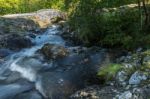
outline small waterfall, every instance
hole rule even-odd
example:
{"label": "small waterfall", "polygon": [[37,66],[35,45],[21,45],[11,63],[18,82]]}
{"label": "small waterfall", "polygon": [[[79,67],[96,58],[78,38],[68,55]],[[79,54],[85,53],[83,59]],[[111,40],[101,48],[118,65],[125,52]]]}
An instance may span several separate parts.
{"label": "small waterfall", "polygon": [[[21,61],[22,62],[21,60],[26,57],[33,57],[38,49],[40,49],[44,44],[48,43],[52,44],[65,45],[65,41],[59,36],[60,31],[58,30],[59,26],[55,25],[51,26],[53,27],[48,28],[46,32],[42,34],[38,35],[33,39],[32,40],[33,44],[34,42],[35,44],[36,45],[30,48],[22,49],[21,51],[14,54],[9,57],[6,63],[3,64],[0,68],[0,78],[3,79],[4,79],[3,75],[9,68],[12,72],[13,71],[19,72],[22,76],[23,77],[29,80],[30,81],[35,82],[36,80],[36,75],[37,77],[36,71],[33,70],[33,68],[29,68],[29,66],[21,66],[17,63]],[[27,63],[26,65],[28,65]]]}
{"label": "small waterfall", "polygon": [[56,44],[60,45],[64,45],[65,44],[63,39],[59,36],[58,36],[60,32],[59,29],[58,31],[59,26],[55,26],[55,25],[51,27],[52,28],[47,29],[47,31],[43,34],[36,36],[36,38],[31,41],[33,42],[37,45],[40,46],[38,45],[42,45],[46,43]]}
{"label": "small waterfall", "polygon": [[21,59],[19,58],[13,62],[10,66],[11,71],[15,71],[19,72],[22,76],[23,77],[27,79],[32,82],[35,82],[36,80],[36,72],[30,68],[22,67],[17,64],[17,62]]}
{"label": "small waterfall", "polygon": [[[103,56],[103,52],[92,52],[92,53],[85,48],[71,47],[65,45],[67,45],[60,35],[61,31],[59,31],[59,26],[55,25],[51,26],[53,27],[48,28],[46,32],[42,34],[36,35],[36,37],[34,38],[30,38],[31,40],[35,45],[30,48],[26,48],[21,50],[21,51],[15,53],[10,56],[6,57],[5,62],[1,65],[0,66],[0,84],[2,81],[3,86],[0,86],[0,91],[6,88],[9,88],[0,94],[0,98],[1,99],[1,97],[6,97],[6,98],[3,99],[9,99],[6,96],[9,95],[10,97],[15,95],[18,94],[20,89],[22,89],[22,91],[20,92],[27,91],[31,88],[28,85],[26,89],[26,83],[24,87],[24,84],[21,85],[20,82],[24,82],[24,81],[30,84],[34,85],[34,89],[33,90],[39,93],[44,97],[47,98],[51,97],[53,99],[67,99],[66,97],[70,95],[71,93],[79,88],[83,88],[86,80],[84,80],[91,76],[91,74],[95,74],[92,72],[95,70],[95,66],[99,66],[102,60]],[[65,50],[69,50],[69,55],[65,57],[59,59],[50,60],[47,62],[40,53],[38,53],[39,49],[40,49],[47,43],[59,45],[63,46],[68,48]],[[11,89],[15,90],[12,95],[10,90],[13,90]],[[18,78],[15,78],[15,76],[17,75]],[[14,75],[16,72],[18,74]],[[54,48],[54,50],[58,50],[56,49]],[[7,78],[11,78],[11,80],[9,79]],[[13,78],[14,76],[15,80]]]}

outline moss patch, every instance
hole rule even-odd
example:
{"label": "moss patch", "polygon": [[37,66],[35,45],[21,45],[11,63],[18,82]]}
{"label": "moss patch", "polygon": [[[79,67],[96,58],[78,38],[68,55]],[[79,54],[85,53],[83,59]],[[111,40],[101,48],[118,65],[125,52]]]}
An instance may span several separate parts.
{"label": "moss patch", "polygon": [[147,50],[143,52],[142,55],[145,56],[150,56],[150,50]]}
{"label": "moss patch", "polygon": [[109,81],[107,80],[112,80],[115,76],[117,72],[121,69],[122,69],[122,65],[120,64],[110,64],[101,68],[100,69],[98,73],[99,74],[97,74],[100,79],[103,79]]}

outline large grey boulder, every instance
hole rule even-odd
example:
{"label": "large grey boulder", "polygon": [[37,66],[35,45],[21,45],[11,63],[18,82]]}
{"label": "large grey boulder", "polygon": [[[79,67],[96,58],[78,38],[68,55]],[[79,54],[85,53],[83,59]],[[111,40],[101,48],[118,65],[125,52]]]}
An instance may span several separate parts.
{"label": "large grey boulder", "polygon": [[23,93],[16,96],[14,99],[42,99],[42,97],[38,92],[34,91],[30,91],[30,92]]}
{"label": "large grey boulder", "polygon": [[129,80],[129,84],[137,85],[141,83],[141,81],[146,80],[147,80],[147,76],[142,73],[142,72],[137,71],[133,74],[132,74]]}
{"label": "large grey boulder", "polygon": [[54,23],[57,23],[62,20],[65,20],[67,15],[65,13],[58,10],[50,9],[46,9],[31,13],[20,14],[16,14],[6,15],[0,17],[0,48],[4,48],[17,49],[29,47],[31,44],[31,42],[29,38],[25,38],[30,35],[28,34],[37,33],[41,33],[44,29],[49,27],[50,26]]}
{"label": "large grey boulder", "polygon": [[25,91],[27,91],[31,89],[33,87],[31,85],[21,84],[13,83],[15,84],[4,85],[0,85],[0,99],[11,99],[16,95]]}
{"label": "large grey boulder", "polygon": [[14,14],[2,16],[5,18],[21,18],[29,20],[33,20],[33,22],[37,23],[41,28],[45,28],[53,23],[60,22],[58,21],[65,20],[67,18],[67,14],[58,10],[52,9],[45,9],[41,10],[31,13],[18,14]]}
{"label": "large grey boulder", "polygon": [[47,58],[50,59],[54,58],[52,59],[60,58],[64,57],[68,55],[68,51],[65,47],[53,44],[46,44],[41,48],[40,52]]}
{"label": "large grey boulder", "polygon": [[16,34],[9,34],[11,35],[6,35],[0,36],[0,48],[7,48],[13,50],[18,50],[24,48],[31,47],[33,45],[30,39],[20,35]]}

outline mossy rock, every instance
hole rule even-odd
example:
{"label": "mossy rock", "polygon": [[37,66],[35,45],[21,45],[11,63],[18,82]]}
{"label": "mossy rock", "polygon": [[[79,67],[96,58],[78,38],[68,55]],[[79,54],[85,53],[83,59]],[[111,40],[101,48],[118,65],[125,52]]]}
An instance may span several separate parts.
{"label": "mossy rock", "polygon": [[109,64],[109,65],[101,67],[97,75],[100,79],[102,79],[106,81],[112,80],[114,78],[118,71],[122,69],[124,67],[120,64]]}
{"label": "mossy rock", "polygon": [[56,45],[54,44],[50,44],[49,43],[45,44],[41,49],[40,51],[47,59],[51,59],[55,58],[53,59],[57,58],[61,58],[67,56],[69,54],[67,49],[62,46]]}
{"label": "mossy rock", "polygon": [[25,34],[30,31],[32,31],[38,29],[39,29],[38,23],[37,25],[33,20],[21,18],[4,18],[0,17],[0,34],[12,34],[13,33],[18,34],[22,33],[20,34]]}
{"label": "mossy rock", "polygon": [[146,56],[150,56],[150,50],[147,50],[141,53],[143,54],[141,55]]}

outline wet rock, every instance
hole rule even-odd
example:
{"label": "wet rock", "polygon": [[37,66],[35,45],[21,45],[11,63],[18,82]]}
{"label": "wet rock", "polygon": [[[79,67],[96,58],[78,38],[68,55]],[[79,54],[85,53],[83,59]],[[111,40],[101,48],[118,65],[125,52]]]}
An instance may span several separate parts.
{"label": "wet rock", "polygon": [[42,97],[38,92],[34,91],[32,91],[28,92],[22,93],[16,96],[14,96],[16,97],[12,99],[44,99]]}
{"label": "wet rock", "polygon": [[68,49],[70,53],[80,54],[84,53],[88,51],[88,48],[79,46],[75,46],[77,47],[69,47]]}
{"label": "wet rock", "polygon": [[125,62],[123,61],[127,58],[125,56],[121,56],[118,60],[117,58],[117,62]]}
{"label": "wet rock", "polygon": [[137,49],[136,52],[137,53],[141,53],[143,49],[143,47],[142,49],[141,47]]}
{"label": "wet rock", "polygon": [[132,63],[132,65],[133,65],[137,68],[141,68],[139,67],[143,64],[142,63],[140,56],[138,59],[134,59]]}
{"label": "wet rock", "polygon": [[122,62],[127,63],[131,61],[132,57],[131,55],[126,55],[128,56],[122,56],[118,59],[117,60],[118,62]]}
{"label": "wet rock", "polygon": [[36,89],[40,91],[39,92],[46,98],[59,99],[67,99],[69,95],[73,93],[74,91],[78,89],[79,86],[76,86],[80,83],[82,82],[80,81],[79,80],[79,78],[75,79],[78,80],[78,81],[75,81],[73,78],[78,76],[72,76],[72,73],[71,75],[70,73],[71,77],[68,76],[70,75],[64,72],[48,72],[46,73],[40,75],[42,76],[39,76],[39,79],[36,83]]}
{"label": "wet rock", "polygon": [[[21,60],[16,63],[18,63],[20,67],[24,67],[28,68],[28,67],[32,68],[36,70],[40,70],[40,67],[41,69],[43,65],[41,61],[42,60],[37,59],[33,57],[25,57],[21,59],[19,59]],[[28,66],[25,65],[28,64]]]}
{"label": "wet rock", "polygon": [[28,47],[32,46],[32,42],[29,40],[31,39],[29,39],[15,35],[12,35],[12,37],[8,37],[6,41],[7,46],[11,49],[14,49],[19,48],[19,49]]}
{"label": "wet rock", "polygon": [[133,65],[128,63],[125,63],[123,64],[125,69],[132,69],[134,66]]}
{"label": "wet rock", "polygon": [[143,88],[133,88],[132,93],[133,95],[132,96],[133,98],[131,99],[147,99],[148,97],[148,95],[146,95],[144,90],[146,89]]}
{"label": "wet rock", "polygon": [[8,56],[13,53],[11,50],[7,49],[0,49],[0,58],[4,58],[4,57]]}
{"label": "wet rock", "polygon": [[32,38],[36,38],[36,35],[32,33],[30,33],[29,32],[28,37],[34,39]]}
{"label": "wet rock", "polygon": [[20,35],[14,34],[10,34],[12,35],[8,35],[1,37],[0,42],[0,47],[4,48],[8,48],[14,50],[18,50],[24,48],[26,48],[32,46],[32,44],[31,40]]}
{"label": "wet rock", "polygon": [[2,35],[7,34],[25,34],[29,32],[29,31],[33,31],[39,28],[37,24],[32,20],[23,18],[16,18],[18,17],[12,18],[8,18],[0,17],[0,34],[4,34]]}
{"label": "wet rock", "polygon": [[125,92],[121,94],[118,98],[119,99],[134,99],[132,97],[132,93],[129,91],[125,91]]}
{"label": "wet rock", "polygon": [[21,78],[20,74],[16,72],[12,72],[4,81],[6,83],[12,83],[19,80],[20,78],[21,80]]}
{"label": "wet rock", "polygon": [[[98,53],[92,54],[91,57],[89,53],[89,55],[85,55],[82,53],[81,55],[75,54],[77,55],[70,55],[63,58],[57,59],[53,62],[56,62],[57,66],[57,67],[49,69],[49,71],[45,72],[39,74],[38,79],[36,84],[36,88],[43,94],[43,96],[55,99],[66,99],[74,92],[93,82],[97,80],[95,76],[95,75],[97,72],[97,68],[102,61],[103,61],[104,57],[101,51]],[[54,64],[53,65],[54,67]]]}
{"label": "wet rock", "polygon": [[[145,93],[143,95],[146,97],[150,97],[150,93],[149,95],[150,91],[150,85],[149,84],[147,85],[142,88],[144,90],[140,91],[142,90],[139,91]],[[141,89],[141,88],[140,87],[140,89]]]}
{"label": "wet rock", "polygon": [[[83,55],[73,54],[73,55],[70,55],[60,59],[58,59],[56,61],[59,66],[65,66],[67,68],[66,66],[70,67],[69,66],[76,66],[79,69],[80,67],[79,67],[80,65],[86,65],[89,64],[90,61],[91,61],[90,58],[86,56],[86,54],[85,55],[83,54]],[[81,66],[81,69],[82,69],[82,66]],[[93,64],[93,65],[95,65]],[[93,62],[93,61],[92,61]],[[94,67],[94,66],[93,67]]]}
{"label": "wet rock", "polygon": [[69,29],[65,30],[63,30],[65,31],[61,34],[62,38],[66,40],[67,44],[70,44],[78,46],[83,45],[83,41],[82,41],[78,38],[77,33],[71,30],[67,30]]}
{"label": "wet rock", "polygon": [[118,90],[115,88],[111,86],[104,87],[102,88],[96,85],[97,86],[91,86],[79,91],[78,91],[72,95],[71,96],[70,98],[73,99],[113,99],[113,98],[116,94],[117,92],[118,94]]}
{"label": "wet rock", "polygon": [[147,80],[147,76],[142,73],[142,72],[137,71],[133,74],[132,74],[129,80],[129,84],[137,85],[141,83],[141,81],[146,80]]}
{"label": "wet rock", "polygon": [[15,84],[1,85],[0,86],[0,93],[1,91],[0,95],[0,99],[11,99],[16,95],[23,92],[30,90],[32,87],[31,85],[27,85],[23,83],[24,84],[13,83]]}
{"label": "wet rock", "polygon": [[150,56],[146,56],[145,58],[144,56],[143,63],[145,65],[150,65]]}
{"label": "wet rock", "polygon": [[59,58],[61,58],[68,55],[68,50],[65,48],[64,47],[52,44],[46,44],[42,47],[41,52],[41,53],[49,59],[54,58],[54,59]]}
{"label": "wet rock", "polygon": [[0,48],[8,48],[13,50],[17,50],[23,48],[30,47],[32,45],[30,39],[29,39],[25,37],[28,33],[29,31],[34,30],[39,27],[38,26],[38,25],[31,20],[20,18],[6,18],[0,17]]}
{"label": "wet rock", "polygon": [[117,82],[122,85],[126,85],[126,80],[128,79],[128,75],[125,71],[121,71],[117,73],[116,78]]}

